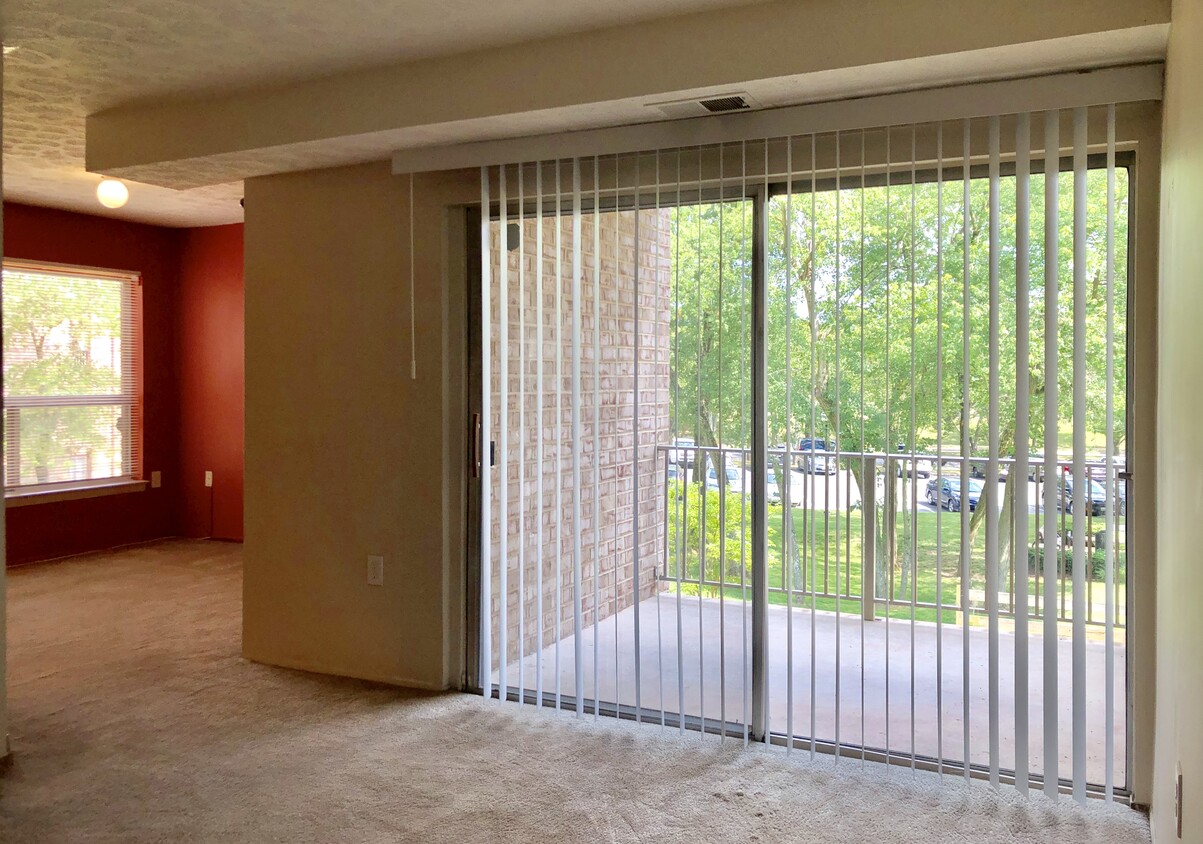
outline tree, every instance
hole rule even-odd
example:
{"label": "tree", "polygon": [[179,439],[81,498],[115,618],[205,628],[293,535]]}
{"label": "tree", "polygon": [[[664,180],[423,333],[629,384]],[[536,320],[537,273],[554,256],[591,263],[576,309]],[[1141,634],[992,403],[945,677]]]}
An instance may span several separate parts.
{"label": "tree", "polygon": [[[837,440],[841,450],[862,452],[933,451],[983,458],[988,454],[989,348],[989,181],[972,179],[966,208],[961,181],[911,184],[907,174],[864,189],[845,180],[840,189],[777,195],[767,203],[767,417],[770,443],[805,437]],[[672,421],[676,432],[693,432],[701,445],[750,445],[750,382],[751,202],[726,202],[686,206],[673,211]],[[1029,271],[1030,349],[1016,377],[1016,182],[1012,176],[999,181],[999,455],[1015,454],[1017,381],[1028,389],[1030,449],[1043,449],[1044,345],[1043,174],[1031,178]],[[1090,442],[1101,445],[1105,429],[1105,270],[1106,172],[1090,171],[1087,186],[1086,416]],[[1058,409],[1063,428],[1072,419],[1073,271],[1073,174],[1060,175],[1058,310]],[[1115,289],[1115,356],[1117,443],[1124,441],[1127,203],[1126,172],[1117,170]],[[888,494],[878,547],[905,579],[908,561],[899,551],[896,516]],[[1004,486],[1002,526],[1009,524],[1016,480]],[[1000,565],[1006,564],[1011,532],[1003,528],[998,536]],[[859,487],[869,482],[858,460],[848,466]],[[970,531],[978,531],[987,507],[974,514]],[[966,359],[961,337],[968,337],[968,383],[963,382]]]}

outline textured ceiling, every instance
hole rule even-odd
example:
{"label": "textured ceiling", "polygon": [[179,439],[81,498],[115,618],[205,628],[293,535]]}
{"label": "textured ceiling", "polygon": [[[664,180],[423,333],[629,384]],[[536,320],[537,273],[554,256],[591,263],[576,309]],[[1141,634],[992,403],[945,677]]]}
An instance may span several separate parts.
{"label": "textured ceiling", "polygon": [[[4,195],[7,200],[100,213],[92,192],[99,177],[84,171],[84,119],[87,114],[125,104],[195,95],[230,88],[268,86],[355,68],[414,59],[736,4],[741,0],[419,0],[121,0],[0,0],[5,46],[18,48],[4,59]],[[170,225],[207,225],[241,220],[241,184],[235,183],[179,191],[132,183],[130,204],[111,216]]]}

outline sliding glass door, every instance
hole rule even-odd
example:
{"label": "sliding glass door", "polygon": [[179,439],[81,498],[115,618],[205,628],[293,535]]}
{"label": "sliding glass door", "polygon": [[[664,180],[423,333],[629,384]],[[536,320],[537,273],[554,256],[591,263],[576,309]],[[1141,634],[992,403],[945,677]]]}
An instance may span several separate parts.
{"label": "sliding glass door", "polygon": [[472,652],[481,689],[503,698],[785,746],[1040,787],[1113,795],[1127,779],[1126,363],[1128,182],[1114,139],[1113,107],[762,140],[687,149],[482,168],[481,369],[480,646]]}

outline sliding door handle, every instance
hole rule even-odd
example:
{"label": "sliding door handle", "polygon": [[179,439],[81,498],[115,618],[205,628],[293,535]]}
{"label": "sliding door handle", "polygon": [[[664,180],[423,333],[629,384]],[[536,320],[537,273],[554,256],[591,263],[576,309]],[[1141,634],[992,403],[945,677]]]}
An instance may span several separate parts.
{"label": "sliding door handle", "polygon": [[471,455],[471,467],[472,477],[477,479],[481,477],[482,446],[482,420],[480,412],[472,414]]}

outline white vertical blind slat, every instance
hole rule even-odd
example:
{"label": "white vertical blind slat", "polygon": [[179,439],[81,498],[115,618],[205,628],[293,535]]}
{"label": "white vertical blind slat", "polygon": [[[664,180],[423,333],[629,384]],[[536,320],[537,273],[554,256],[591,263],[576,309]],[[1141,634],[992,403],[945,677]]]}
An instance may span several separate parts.
{"label": "white vertical blind slat", "polygon": [[497,459],[499,470],[498,523],[500,528],[498,545],[500,565],[498,575],[499,598],[498,605],[498,636],[499,654],[498,671],[500,699],[506,701],[508,693],[508,574],[510,566],[508,543],[509,477],[508,441],[509,367],[510,341],[509,330],[509,313],[508,240],[506,166],[499,167],[498,199],[500,211],[500,253],[498,287],[499,309],[499,422]]}
{"label": "white vertical blind slat", "polygon": [[1086,610],[1086,571],[1089,561],[1086,551],[1087,508],[1091,507],[1085,463],[1086,437],[1086,402],[1085,343],[1086,335],[1087,112],[1085,108],[1074,109],[1073,292],[1073,530],[1073,636],[1072,655],[1073,677],[1073,791],[1075,799],[1083,802],[1086,797]]}
{"label": "white vertical blind slat", "polygon": [[1060,112],[1050,111],[1045,114],[1044,257],[1044,462],[1042,474],[1044,496],[1043,599],[1043,733],[1044,793],[1055,798],[1059,792],[1058,669],[1058,620],[1057,616],[1058,556],[1060,552],[1054,521],[1058,506],[1058,440],[1059,408],[1058,404],[1059,224]]}
{"label": "white vertical blind slat", "polygon": [[634,646],[635,652],[634,679],[635,716],[637,722],[642,721],[642,678],[641,601],[640,494],[640,325],[640,176],[640,156],[636,155],[634,164],[635,176],[633,223],[634,227],[633,272],[633,340],[634,352],[632,366],[632,517],[634,620]]}
{"label": "white vertical blind slat", "polygon": [[1106,168],[1107,185],[1106,254],[1106,383],[1105,460],[1106,464],[1105,571],[1105,720],[1105,799],[1109,802],[1114,799],[1115,782],[1115,562],[1117,491],[1115,452],[1114,361],[1115,210],[1116,192],[1116,117],[1114,104],[1107,107],[1107,135]]}
{"label": "white vertical blind slat", "polygon": [[1030,244],[1030,153],[1031,131],[1029,114],[1017,116],[1016,135],[1016,225],[1015,410],[1015,461],[1010,471],[1019,473],[1014,486],[1015,529],[1011,541],[1012,557],[1015,574],[1015,661],[1014,690],[1015,712],[1015,765],[1017,790],[1026,795],[1029,786],[1028,637],[1029,596],[1028,545],[1028,499],[1030,390],[1028,374],[1030,349],[1029,330],[1030,274],[1029,260]]}
{"label": "white vertical blind slat", "polygon": [[986,606],[989,626],[988,663],[989,747],[989,771],[991,784],[998,788],[1000,773],[1000,740],[999,637],[1000,617],[999,594],[1000,581],[999,528],[1000,515],[995,500],[999,493],[999,430],[1000,347],[999,329],[1000,291],[1000,122],[998,117],[991,117],[988,126],[989,160],[989,339],[988,456],[983,499],[987,506],[985,521]]}
{"label": "white vertical blind slat", "polygon": [[970,648],[970,611],[971,551],[969,537],[969,507],[965,506],[970,482],[970,466],[965,460],[970,454],[969,428],[970,424],[970,311],[971,295],[970,284],[971,130],[971,122],[967,119],[963,121],[962,140],[962,244],[963,248],[962,285],[962,336],[961,435],[959,488],[961,492],[960,521],[960,549],[962,628],[962,699],[963,771],[966,781],[970,778],[971,747]]}
{"label": "white vertical blind slat", "polygon": [[577,717],[583,716],[585,703],[583,654],[582,537],[581,467],[582,451],[581,410],[581,322],[582,318],[581,295],[582,290],[581,213],[581,160],[575,157],[572,161],[572,199],[571,332],[571,396],[572,548],[572,572],[575,703]]}
{"label": "white vertical blind slat", "polygon": [[479,680],[487,696],[491,696],[492,678],[492,640],[491,629],[493,620],[492,587],[492,471],[490,451],[492,440],[491,404],[492,382],[491,251],[490,186],[489,167],[481,167],[481,203],[480,238],[482,283],[481,288],[481,353],[482,357],[480,453],[481,457],[480,530],[480,600],[481,604]]}
{"label": "white vertical blind slat", "polygon": [[593,662],[594,718],[599,718],[600,662],[600,643],[599,626],[600,622],[601,540],[601,477],[600,473],[601,447],[600,421],[601,387],[600,377],[601,363],[601,286],[600,282],[601,268],[600,227],[601,222],[600,199],[600,163],[598,157],[593,158],[593,179],[592,250],[593,262],[593,351],[592,426],[591,445],[593,477],[592,481],[593,583]]}
{"label": "white vertical blind slat", "polygon": [[555,572],[555,619],[554,630],[555,642],[554,665],[555,691],[555,706],[558,710],[562,704],[561,644],[564,618],[563,611],[563,567],[559,562],[563,554],[563,477],[564,471],[563,372],[564,323],[563,316],[563,255],[562,240],[563,216],[562,163],[557,159],[554,163],[556,208],[554,245],[555,249],[554,265],[556,290],[555,301],[555,317],[556,331],[555,338],[556,356],[555,373],[556,385],[554,406],[556,455],[554,466],[555,478],[554,544],[556,561]]}
{"label": "white vertical blind slat", "polygon": [[544,611],[544,588],[543,577],[545,540],[543,515],[546,507],[544,484],[545,466],[544,440],[547,427],[545,397],[546,388],[544,366],[545,359],[544,322],[544,261],[544,217],[543,162],[537,162],[535,173],[536,207],[535,289],[536,307],[536,365],[534,398],[537,420],[535,433],[536,505],[536,573],[535,611],[537,631],[535,669],[536,704],[542,707],[544,686],[543,671],[545,618]]}
{"label": "white vertical blind slat", "polygon": [[526,449],[528,436],[526,421],[526,375],[528,350],[526,340],[525,203],[525,168],[520,162],[517,166],[518,186],[518,241],[517,246],[518,268],[518,342],[517,346],[519,367],[518,378],[518,477],[519,501],[518,516],[517,615],[517,691],[519,705],[525,702],[524,664],[525,624],[525,573],[527,565],[528,534],[526,517],[529,504],[526,487],[527,466]]}

